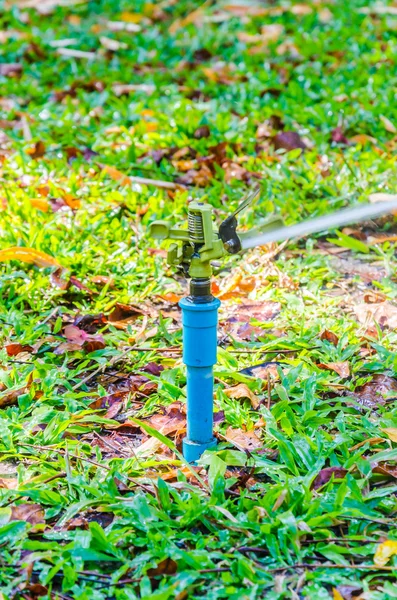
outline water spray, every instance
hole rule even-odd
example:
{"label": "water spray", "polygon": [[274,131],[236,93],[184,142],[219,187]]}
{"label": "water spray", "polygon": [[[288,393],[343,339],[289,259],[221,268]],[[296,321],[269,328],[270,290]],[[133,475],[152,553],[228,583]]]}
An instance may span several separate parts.
{"label": "water spray", "polygon": [[182,312],[183,342],[183,361],[187,368],[187,434],[183,441],[183,454],[188,462],[196,462],[205,450],[217,446],[213,431],[213,398],[214,392],[213,367],[217,361],[217,329],[220,301],[211,294],[212,262],[232,254],[237,254],[246,249],[295,238],[366,220],[397,211],[397,201],[361,205],[286,227],[279,216],[271,216],[250,231],[237,232],[237,215],[252,203],[259,193],[258,189],[250,192],[234,212],[225,219],[217,230],[213,221],[213,207],[207,203],[196,201],[189,203],[187,221],[179,227],[172,227],[169,221],[154,221],[149,228],[151,237],[162,240],[174,240],[168,249],[167,260],[169,265],[180,268],[190,280],[188,296],[179,302]]}

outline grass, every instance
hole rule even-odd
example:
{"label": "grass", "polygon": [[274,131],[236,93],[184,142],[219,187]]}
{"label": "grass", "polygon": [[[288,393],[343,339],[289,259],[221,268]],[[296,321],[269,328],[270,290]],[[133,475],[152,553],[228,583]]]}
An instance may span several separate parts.
{"label": "grass", "polygon": [[[100,600],[222,598],[388,599],[395,596],[397,416],[395,399],[397,286],[393,224],[390,219],[285,245],[252,251],[217,267],[216,281],[222,304],[215,404],[219,448],[203,457],[200,469],[189,469],[178,454],[184,429],[185,374],[180,355],[181,333],[176,301],[187,289],[182,277],[166,266],[164,254],[146,234],[152,219],[184,220],[188,196],[204,198],[215,207],[219,221],[233,210],[251,183],[260,182],[261,200],[240,218],[244,228],[270,213],[279,212],[288,223],[366,201],[371,193],[392,193],[396,190],[397,82],[397,22],[394,5],[360,1],[323,3],[241,3],[165,1],[158,3],[97,1],[76,3],[38,2],[28,9],[19,1],[0,2],[0,211],[1,251],[21,246],[45,253],[21,262],[21,251],[0,252],[0,359],[0,598]],[[169,190],[124,179],[126,175],[179,184]]]}

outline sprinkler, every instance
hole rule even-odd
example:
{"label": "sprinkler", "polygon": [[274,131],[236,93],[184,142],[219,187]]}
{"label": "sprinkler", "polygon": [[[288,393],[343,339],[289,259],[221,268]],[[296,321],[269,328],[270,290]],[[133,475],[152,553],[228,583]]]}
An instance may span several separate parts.
{"label": "sprinkler", "polygon": [[155,221],[150,226],[150,237],[162,240],[174,240],[168,249],[167,260],[169,265],[180,268],[190,280],[188,296],[179,302],[182,312],[183,342],[183,360],[187,368],[187,434],[183,441],[183,454],[188,462],[195,463],[206,449],[215,447],[216,441],[213,432],[213,367],[217,361],[217,317],[220,301],[211,294],[212,261],[247,249],[277,241],[301,237],[310,233],[315,233],[380,216],[397,210],[397,201],[361,205],[290,226],[284,226],[280,216],[272,216],[247,232],[238,232],[236,216],[258,196],[259,188],[249,193],[234,212],[225,219],[217,229],[213,222],[213,207],[207,203],[192,200],[188,207],[188,219],[179,227],[172,227],[169,221]]}

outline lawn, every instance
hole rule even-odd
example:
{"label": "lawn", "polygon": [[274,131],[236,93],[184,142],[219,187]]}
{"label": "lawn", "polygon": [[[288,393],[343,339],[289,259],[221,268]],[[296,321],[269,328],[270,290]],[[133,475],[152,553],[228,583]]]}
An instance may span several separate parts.
{"label": "lawn", "polygon": [[397,3],[362,0],[294,3],[289,1],[229,0],[143,2],[139,0],[0,0],[0,600],[258,599],[383,600],[397,597],[397,411],[397,229],[393,216],[311,237],[255,249],[216,263],[213,291],[221,300],[218,361],[215,371],[215,427],[219,447],[203,456],[198,466],[187,465],[180,452],[186,426],[186,376],[181,354],[181,321],[178,300],[188,291],[184,275],[166,264],[166,248],[148,236],[151,221],[166,218],[179,225],[186,221],[188,199],[200,198],[213,205],[218,224],[232,212],[250,188],[260,185],[260,199],[240,216],[240,228],[249,229],[260,219],[277,212],[289,224],[395,193],[397,185]]}

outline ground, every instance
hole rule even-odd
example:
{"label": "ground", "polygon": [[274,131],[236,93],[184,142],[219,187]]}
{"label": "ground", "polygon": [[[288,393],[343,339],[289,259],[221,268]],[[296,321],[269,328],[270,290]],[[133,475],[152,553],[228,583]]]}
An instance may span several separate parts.
{"label": "ground", "polygon": [[397,106],[397,4],[355,0],[303,3],[250,1],[188,2],[10,0],[0,3],[0,321],[0,599],[223,599],[287,598],[381,600],[396,597],[397,505],[396,326],[396,227],[391,216],[326,234],[259,248],[216,264],[213,291],[222,300],[215,384],[215,424],[219,445],[194,468],[184,463],[180,451],[185,429],[185,372],[181,359],[181,325],[177,301],[187,291],[184,276],[167,266],[165,248],[149,237],[148,226],[157,217],[184,223],[188,198],[204,198],[214,206],[218,223],[233,211],[248,190],[259,184],[261,199],[240,217],[242,230],[276,212],[289,224],[345,207],[389,197],[396,190]]}

